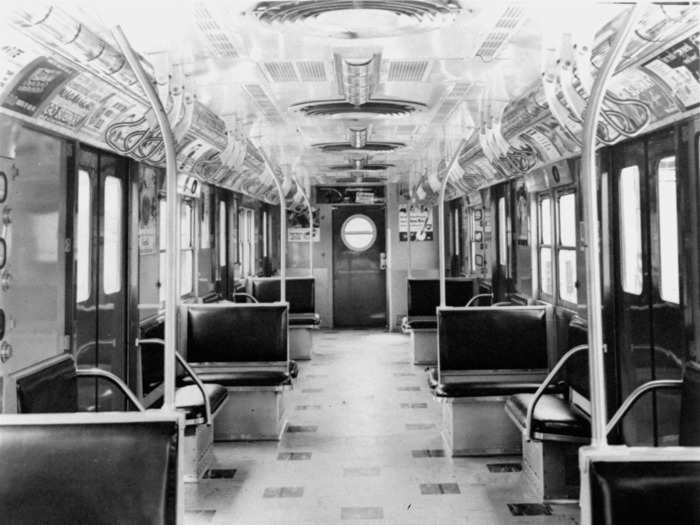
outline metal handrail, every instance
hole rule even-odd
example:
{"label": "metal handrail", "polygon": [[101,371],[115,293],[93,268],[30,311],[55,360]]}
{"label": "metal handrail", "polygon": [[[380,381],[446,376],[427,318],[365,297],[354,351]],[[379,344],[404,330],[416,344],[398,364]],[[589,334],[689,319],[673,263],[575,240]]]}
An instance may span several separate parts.
{"label": "metal handrail", "polygon": [[683,381],[679,379],[676,380],[667,379],[663,380],[655,380],[647,382],[639,386],[631,392],[606,425],[606,435],[610,433],[641,396],[647,392],[662,389],[678,389],[682,386]]}
{"label": "metal handrail", "polygon": [[127,62],[131,68],[148,99],[160,130],[165,150],[166,174],[166,210],[171,222],[168,228],[166,239],[166,297],[165,320],[165,340],[169,343],[164,349],[164,398],[163,409],[175,410],[175,384],[176,360],[171,354],[177,354],[175,344],[177,337],[177,307],[179,299],[179,289],[180,259],[179,255],[180,223],[178,219],[177,166],[175,140],[165,109],[141,63],[120,27],[116,25],[112,33]]}
{"label": "metal handrail", "polygon": [[100,377],[108,380],[120,388],[124,394],[129,400],[140,412],[144,412],[145,408],[137,397],[121,379],[113,373],[97,368],[78,368],[76,372],[77,377]]}
{"label": "metal handrail", "polygon": [[533,439],[532,421],[534,414],[535,406],[543,394],[546,389],[566,363],[573,355],[588,349],[588,345],[577,345],[566,352],[558,361],[538,388],[535,393],[528,407],[525,424],[525,434],[528,440]]}
{"label": "metal handrail", "polygon": [[239,297],[245,297],[252,300],[255,303],[259,303],[258,299],[251,294],[244,292],[237,292],[232,294],[232,298]]}
{"label": "metal handrail", "polygon": [[[184,368],[187,373],[193,380],[201,392],[203,397],[205,412],[205,423],[208,427],[212,425],[212,415],[211,404],[204,384],[187,362],[177,351],[175,354],[176,361]],[[146,339],[137,339],[135,343],[139,346],[143,344],[157,344],[162,345],[165,349],[165,342],[163,339],[155,338],[148,338]]]}
{"label": "metal handrail", "polygon": [[474,296],[466,303],[465,307],[469,307],[473,305],[476,301],[482,298],[490,298],[492,302],[494,297],[493,293],[484,293],[482,294],[478,294]]}
{"label": "metal handrail", "polygon": [[[591,445],[595,447],[607,447],[606,422],[607,415],[603,335],[601,269],[597,175],[596,171],[595,152],[597,133],[600,115],[608,84],[633,32],[635,26],[645,7],[645,3],[641,2],[632,6],[617,33],[597,73],[585,111],[581,157],[581,177],[584,214],[586,288],[588,321],[588,329],[591,411]],[[584,522],[588,522],[588,515],[584,512]]]}

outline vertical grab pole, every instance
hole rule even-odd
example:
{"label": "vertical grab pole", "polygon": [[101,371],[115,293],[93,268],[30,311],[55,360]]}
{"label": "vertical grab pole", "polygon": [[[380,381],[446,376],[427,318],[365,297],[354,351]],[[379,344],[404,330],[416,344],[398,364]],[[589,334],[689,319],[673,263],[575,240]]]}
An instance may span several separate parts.
{"label": "vertical grab pole", "polygon": [[159,126],[164,143],[166,159],[166,190],[167,216],[172,221],[169,225],[166,242],[166,292],[164,370],[164,393],[163,410],[175,410],[175,388],[177,324],[177,316],[179,264],[178,249],[180,224],[178,214],[177,176],[176,153],[174,136],[164,108],[150,80],[120,27],[116,26],[112,32],[115,39],[148,99]]}
{"label": "vertical grab pole", "polygon": [[269,159],[262,146],[263,145],[259,145],[259,150],[270,172],[279,194],[280,205],[280,302],[286,302],[286,262],[287,240],[287,228],[286,205],[286,200],[282,184],[273,168]]}
{"label": "vertical grab pole", "polygon": [[584,116],[581,175],[584,201],[586,283],[588,302],[588,340],[590,372],[592,434],[591,447],[607,447],[606,425],[607,415],[605,389],[605,378],[603,336],[600,255],[598,217],[596,166],[595,161],[595,144],[600,112],[606,91],[606,86],[616,67],[644,6],[638,2],[630,9],[626,19],[598,72],[592,87],[591,94]]}
{"label": "vertical grab pole", "polygon": [[446,244],[445,228],[444,205],[444,201],[446,189],[454,164],[458,161],[459,155],[466,143],[466,139],[462,139],[458,145],[445,173],[445,176],[442,182],[440,190],[438,208],[439,206],[439,264],[440,304],[441,308],[446,306],[446,278],[445,274],[446,270],[445,252]]}
{"label": "vertical grab pole", "polygon": [[407,250],[407,274],[409,279],[412,278],[412,261],[411,238],[411,220],[412,202],[410,199],[406,206],[407,232],[407,243],[408,241]]}
{"label": "vertical grab pole", "polygon": [[309,269],[310,277],[313,277],[313,246],[314,238],[313,240],[314,233],[313,214],[313,210],[308,197],[305,192],[302,191],[302,195],[303,195],[307,205],[309,214],[309,242],[308,246],[309,258]]}

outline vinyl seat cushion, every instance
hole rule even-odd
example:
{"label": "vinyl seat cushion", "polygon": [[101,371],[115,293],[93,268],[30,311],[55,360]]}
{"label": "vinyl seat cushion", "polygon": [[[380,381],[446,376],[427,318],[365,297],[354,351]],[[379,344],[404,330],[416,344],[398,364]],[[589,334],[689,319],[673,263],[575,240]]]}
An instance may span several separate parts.
{"label": "vinyl seat cushion", "polygon": [[[201,391],[198,386],[193,384],[181,387],[176,390],[175,397],[175,405],[177,409],[184,412],[188,421],[205,417],[205,409],[204,402]],[[227,390],[222,386],[218,384],[205,384],[204,387],[210,402],[212,414],[221,406],[228,396]]]}
{"label": "vinyl seat cushion", "polygon": [[[564,399],[552,394],[545,394],[540,398],[535,407],[532,424],[534,433],[576,437],[590,437],[590,424],[586,419],[574,412]],[[506,409],[517,421],[522,428],[526,426],[527,410],[535,394],[529,393],[518,393],[510,397],[506,403]]]}
{"label": "vinyl seat cushion", "polygon": [[[254,386],[265,387],[284,386],[291,385],[291,380],[292,376],[289,372],[279,371],[211,371],[203,372],[195,369],[198,376],[203,383],[215,383],[224,387]],[[183,378],[184,384],[192,381],[188,378]]]}
{"label": "vinyl seat cushion", "polygon": [[312,312],[308,313],[289,313],[289,326],[316,326],[320,325],[320,316],[315,313]]}
{"label": "vinyl seat cushion", "polygon": [[[441,384],[437,383],[437,377],[435,377],[436,386],[434,388],[434,393],[437,397],[452,398],[480,397],[497,396],[511,396],[515,394],[533,394],[539,387],[540,383],[522,382],[510,382],[506,381],[498,382],[464,382]],[[562,388],[555,384],[550,391],[557,394]]]}

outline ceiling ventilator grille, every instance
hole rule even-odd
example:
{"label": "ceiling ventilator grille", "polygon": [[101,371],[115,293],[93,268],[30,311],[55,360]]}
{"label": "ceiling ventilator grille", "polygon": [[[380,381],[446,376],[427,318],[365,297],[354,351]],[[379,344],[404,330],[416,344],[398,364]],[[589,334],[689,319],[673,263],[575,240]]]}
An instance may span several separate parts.
{"label": "ceiling ventilator grille", "polygon": [[485,38],[475,55],[479,57],[485,62],[491,61],[505,45],[518,28],[523,19],[524,11],[522,7],[515,5],[511,5],[506,7],[503,13],[495,24],[493,29]]}
{"label": "ceiling ventilator grille", "polygon": [[282,123],[283,119],[278,110],[264,90],[258,84],[245,84],[243,87],[250,97],[261,110],[267,120],[273,123]]}
{"label": "ceiling ventilator grille", "polygon": [[195,4],[193,12],[196,24],[199,29],[205,38],[212,52],[216,57],[223,58],[235,58],[239,56],[233,44],[227,35],[226,31],[220,26],[207,8],[201,3]]}
{"label": "ceiling ventilator grille", "polygon": [[389,67],[387,77],[387,81],[406,82],[418,82],[423,81],[429,66],[429,61],[391,61]]}

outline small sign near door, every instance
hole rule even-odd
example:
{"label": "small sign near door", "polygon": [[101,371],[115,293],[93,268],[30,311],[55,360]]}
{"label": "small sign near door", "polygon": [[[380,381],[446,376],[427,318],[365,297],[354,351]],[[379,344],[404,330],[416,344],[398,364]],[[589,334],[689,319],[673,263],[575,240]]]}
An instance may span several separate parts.
{"label": "small sign near door", "polygon": [[[432,208],[421,206],[411,206],[411,221],[410,225],[411,241],[433,241],[433,212]],[[408,217],[406,204],[399,206],[399,240],[405,243],[408,239]]]}

